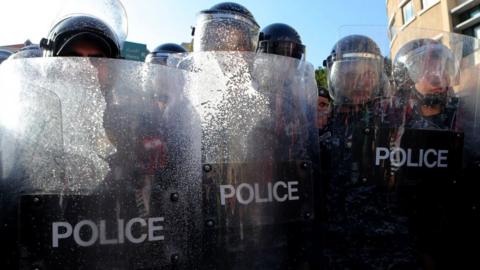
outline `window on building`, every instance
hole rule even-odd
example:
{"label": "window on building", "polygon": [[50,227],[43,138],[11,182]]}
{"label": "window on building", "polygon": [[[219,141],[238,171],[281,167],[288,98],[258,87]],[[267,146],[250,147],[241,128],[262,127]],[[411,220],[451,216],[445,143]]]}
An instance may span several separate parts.
{"label": "window on building", "polygon": [[422,0],[422,9],[426,9],[435,4],[439,2],[439,0]]}
{"label": "window on building", "polygon": [[402,8],[403,16],[403,23],[405,24],[411,21],[414,17],[413,6],[412,1],[408,1]]}

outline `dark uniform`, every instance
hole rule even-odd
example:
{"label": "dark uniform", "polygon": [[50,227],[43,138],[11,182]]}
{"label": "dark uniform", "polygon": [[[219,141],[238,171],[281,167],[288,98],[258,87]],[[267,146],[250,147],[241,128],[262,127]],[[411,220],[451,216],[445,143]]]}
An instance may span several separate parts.
{"label": "dark uniform", "polygon": [[[439,169],[431,171],[428,176],[420,174],[409,178],[417,178],[409,193],[404,194],[403,201],[407,201],[411,212],[411,227],[416,240],[416,248],[424,262],[424,266],[433,269],[450,269],[459,267],[477,265],[475,257],[466,246],[465,241],[476,241],[478,234],[470,228],[474,224],[478,224],[478,220],[475,216],[475,203],[474,194],[478,188],[470,179],[474,179],[470,154],[476,152],[470,143],[476,136],[469,134],[472,123],[472,107],[469,106],[477,100],[466,101],[465,95],[472,99],[472,90],[465,91],[465,85],[472,85],[471,78],[462,74],[464,69],[470,69],[467,60],[460,66],[460,56],[439,42],[431,39],[415,39],[402,46],[395,57],[393,73],[399,95],[399,99],[403,100],[405,116],[405,126],[408,131],[419,134],[418,144],[427,146],[431,149],[440,148],[449,149],[448,167],[442,171]],[[465,37],[452,35],[451,40],[462,39],[463,50],[469,41]],[[460,97],[456,95],[455,91],[462,93]]]}
{"label": "dark uniform", "polygon": [[379,139],[380,129],[394,126],[390,104],[385,98],[384,93],[388,87],[383,69],[383,59],[377,46],[370,38],[363,36],[348,36],[338,42],[325,64],[328,70],[329,91],[334,99],[334,111],[327,128],[321,136],[320,144],[322,164],[320,181],[322,181],[324,207],[319,211],[323,213],[325,246],[323,253],[323,264],[326,269],[415,269],[415,259],[412,243],[409,234],[407,217],[399,208],[396,192],[380,181],[369,178],[364,168],[368,168],[370,159],[366,158]]}

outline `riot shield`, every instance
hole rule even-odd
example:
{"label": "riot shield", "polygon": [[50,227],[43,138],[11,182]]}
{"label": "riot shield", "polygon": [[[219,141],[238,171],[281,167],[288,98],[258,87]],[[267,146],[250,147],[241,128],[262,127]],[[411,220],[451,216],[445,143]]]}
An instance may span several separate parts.
{"label": "riot shield", "polygon": [[474,180],[478,162],[476,128],[479,84],[475,74],[478,70],[478,40],[471,37],[457,34],[423,30],[413,30],[408,33],[402,33],[392,28],[392,34],[397,37],[392,49],[393,63],[393,73],[398,95],[397,99],[402,101],[405,113],[404,130],[400,132],[401,140],[395,145],[397,153],[390,152],[390,162],[392,179],[405,183],[406,196],[402,197],[403,204],[411,210],[412,229],[416,239],[416,246],[422,256],[429,258],[440,267],[446,269],[463,265],[479,265],[475,253],[465,247],[479,240],[478,229],[479,219],[475,209],[478,204],[478,184]]}
{"label": "riot shield", "polygon": [[[297,269],[308,266],[309,240],[309,228],[314,217],[313,206],[313,175],[317,150],[314,125],[316,89],[312,65],[295,59],[273,55],[238,52],[205,52],[182,56],[177,67],[193,71],[196,79],[189,83],[193,100],[201,119],[202,127],[202,163],[203,168],[202,185],[204,230],[202,236],[204,254],[202,264],[204,269]],[[170,62],[176,63],[173,57]]]}
{"label": "riot shield", "polygon": [[[1,200],[1,213],[0,218],[2,241],[2,267],[16,269],[20,268],[19,263],[20,250],[17,244],[19,240],[16,236],[20,233],[18,212],[20,198],[26,194],[31,194],[41,190],[49,191],[57,189],[63,186],[65,173],[63,159],[64,155],[63,148],[61,113],[61,104],[57,95],[47,89],[39,87],[34,89],[30,89],[31,82],[19,80],[12,75],[19,73],[21,69],[9,62],[3,65],[0,71],[1,84],[0,141],[1,146],[0,150]],[[23,72],[32,74],[32,70],[23,70]]]}
{"label": "riot shield", "polygon": [[[438,267],[447,269],[474,261],[470,250],[459,248],[461,242],[478,238],[472,224],[477,224],[475,191],[477,186],[471,179],[475,170],[475,137],[478,82],[472,75],[476,68],[477,40],[461,35],[428,30],[372,29],[357,27],[343,30],[343,37],[333,48],[331,58],[327,60],[330,92],[342,97],[335,101],[335,108],[326,132],[321,138],[321,157],[328,160],[322,168],[322,180],[325,194],[324,198],[325,246],[322,263],[327,269],[347,267],[361,268],[430,267],[432,262]],[[373,52],[380,49],[383,63],[372,61],[379,56]],[[368,92],[357,87],[371,84]],[[369,38],[358,38],[358,34]],[[373,43],[378,49],[372,50]]]}
{"label": "riot shield", "polygon": [[0,69],[1,82],[2,96],[9,98],[2,100],[2,178],[2,207],[10,211],[2,211],[2,239],[11,239],[2,243],[4,249],[13,250],[15,254],[2,261],[2,267],[25,269],[162,269],[168,267],[186,269],[196,268],[198,255],[195,221],[199,219],[200,183],[200,131],[199,120],[184,91],[185,73],[175,69],[120,60],[77,58],[45,58],[9,61]]}

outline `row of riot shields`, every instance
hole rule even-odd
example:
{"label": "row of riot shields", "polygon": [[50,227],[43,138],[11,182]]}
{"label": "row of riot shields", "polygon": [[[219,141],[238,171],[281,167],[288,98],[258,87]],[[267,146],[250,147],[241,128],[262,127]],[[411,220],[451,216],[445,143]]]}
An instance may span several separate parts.
{"label": "row of riot shields", "polygon": [[[478,40],[460,35],[425,31],[404,33],[390,31],[392,41],[386,42],[387,33],[360,31],[370,37],[387,55],[380,66],[375,55],[356,52],[341,53],[343,48],[335,48],[336,56],[347,55],[345,61],[328,67],[337,77],[329,79],[344,96],[336,101],[327,125],[318,132],[316,120],[317,91],[312,64],[280,56],[242,52],[202,52],[169,57],[167,66],[108,59],[72,58],[44,58],[8,60],[0,65],[0,143],[2,266],[21,269],[355,269],[387,268],[413,269],[423,267],[452,268],[459,265],[476,263],[475,249],[467,249],[479,240],[479,186],[476,180],[480,164],[477,132],[479,115]],[[418,42],[405,52],[402,48],[413,41],[428,38],[438,41]],[[359,64],[353,61],[357,58],[367,59]]]}
{"label": "row of riot shields", "polygon": [[80,58],[43,58],[7,61],[0,67],[1,171],[1,203],[2,267],[12,269],[270,269],[300,268],[307,263],[311,242],[308,234],[314,217],[313,200],[314,167],[318,154],[317,132],[314,126],[316,91],[312,65],[290,58],[249,53],[200,53],[186,55],[181,59],[173,59],[177,68],[121,60]]}
{"label": "row of riot shields", "polygon": [[[393,29],[381,32],[356,28],[344,32],[366,35],[379,46],[385,56],[381,65],[372,65],[374,55],[348,51],[354,48],[365,48],[365,43],[334,47],[336,62],[329,66],[329,82],[336,87],[337,98],[327,126],[322,127],[320,137],[321,178],[315,194],[321,203],[316,214],[325,229],[320,238],[323,244],[321,262],[326,269],[451,269],[479,264],[477,250],[469,248],[480,240],[478,203],[480,199],[478,179],[479,165],[478,120],[479,83],[478,79],[479,55],[479,43],[477,39],[457,34],[426,30],[397,31]],[[342,54],[351,56],[339,60]]]}

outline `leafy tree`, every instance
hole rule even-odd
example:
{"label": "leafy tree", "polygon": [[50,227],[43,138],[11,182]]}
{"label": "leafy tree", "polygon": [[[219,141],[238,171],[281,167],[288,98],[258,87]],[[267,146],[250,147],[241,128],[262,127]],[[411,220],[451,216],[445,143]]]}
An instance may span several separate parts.
{"label": "leafy tree", "polygon": [[318,67],[315,71],[315,77],[317,84],[319,87],[321,86],[325,88],[327,88],[327,72],[325,68],[323,67]]}

